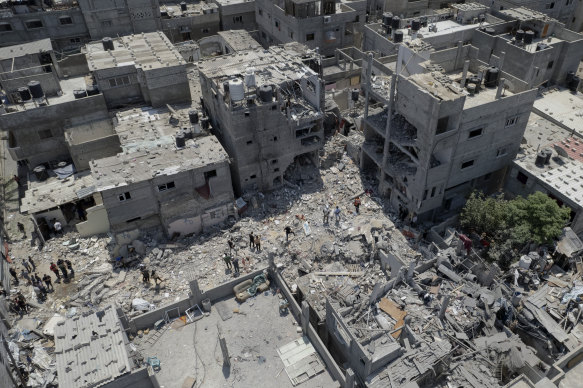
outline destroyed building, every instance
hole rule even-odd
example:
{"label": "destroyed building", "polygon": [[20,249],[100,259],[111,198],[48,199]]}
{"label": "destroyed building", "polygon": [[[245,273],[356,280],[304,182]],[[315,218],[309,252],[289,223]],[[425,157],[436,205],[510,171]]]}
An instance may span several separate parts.
{"label": "destroyed building", "polygon": [[366,6],[366,1],[360,0],[323,1],[299,0],[256,0],[256,21],[259,28],[259,40],[265,47],[295,41],[304,44],[310,48],[318,48],[320,53],[325,56],[333,55],[335,49],[352,46],[360,46],[362,24],[365,22]]}
{"label": "destroyed building", "polygon": [[284,47],[273,47],[268,50],[250,50],[203,61],[199,66],[200,78],[204,107],[212,122],[213,132],[219,139],[232,159],[231,170],[235,192],[240,193],[246,190],[268,190],[283,184],[286,169],[296,160],[306,157],[314,164],[318,158],[317,152],[323,145],[322,115],[323,89],[319,75],[303,63],[301,58],[287,53]]}

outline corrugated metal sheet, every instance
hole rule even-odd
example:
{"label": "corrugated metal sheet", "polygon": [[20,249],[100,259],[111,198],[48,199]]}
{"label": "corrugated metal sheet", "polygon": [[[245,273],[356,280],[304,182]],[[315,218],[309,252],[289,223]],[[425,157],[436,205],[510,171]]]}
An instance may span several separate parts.
{"label": "corrugated metal sheet", "polygon": [[124,340],[122,327],[115,310],[112,305],[99,312],[95,312],[66,320],[58,324],[55,329],[55,349],[59,387],[66,388],[98,387],[118,377],[131,371],[130,363]]}

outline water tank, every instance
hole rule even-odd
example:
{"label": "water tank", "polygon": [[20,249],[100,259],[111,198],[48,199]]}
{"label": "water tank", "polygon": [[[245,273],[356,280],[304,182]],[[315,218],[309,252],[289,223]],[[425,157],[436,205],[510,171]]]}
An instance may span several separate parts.
{"label": "water tank", "polygon": [[522,41],[524,38],[525,33],[524,30],[520,29],[518,30],[517,31],[515,37],[516,41]]}
{"label": "water tank", "polygon": [[185,142],[186,142],[184,133],[183,132],[179,132],[175,135],[176,147],[179,148],[185,147]]}
{"label": "water tank", "polygon": [[31,100],[32,97],[30,92],[28,88],[26,87],[21,87],[17,89],[17,90],[20,96],[20,99],[23,101],[27,101]]}
{"label": "water tank", "polygon": [[184,128],[182,129],[182,133],[184,136],[185,140],[193,139],[193,130],[190,128]]}
{"label": "water tank", "polygon": [[566,80],[566,81],[567,86],[572,80],[575,75],[575,72],[574,71],[570,71],[567,73]]}
{"label": "water tank", "polygon": [[540,167],[543,167],[545,163],[546,157],[546,153],[542,152],[544,151],[539,151],[536,156],[535,164]]}
{"label": "water tank", "polygon": [[484,32],[490,35],[495,35],[495,29],[488,27],[484,29]]}
{"label": "water tank", "polygon": [[184,1],[183,0],[180,4],[181,11],[183,11],[183,12],[187,10],[187,3]]}
{"label": "water tank", "polygon": [[358,89],[352,89],[351,92],[351,100],[357,102],[359,98],[360,90]]}
{"label": "water tank", "polygon": [[393,42],[395,43],[399,43],[403,41],[403,35],[404,37],[403,31],[397,31],[394,33],[394,37]]}
{"label": "water tank", "polygon": [[473,76],[468,79],[467,83],[475,85],[475,92],[479,92],[480,90],[480,86],[481,82],[480,78],[476,76]]}
{"label": "water tank", "polygon": [[421,27],[421,22],[417,19],[413,19],[411,25],[411,30],[414,31],[419,31]]}
{"label": "water tank", "polygon": [[392,13],[388,12],[382,14],[382,25],[385,27],[390,27],[392,23],[393,15]]}
{"label": "water tank", "polygon": [[99,94],[99,90],[97,86],[98,85],[89,85],[86,90],[88,96],[91,96]]}
{"label": "water tank", "polygon": [[189,119],[190,123],[193,124],[197,124],[199,121],[199,114],[197,110],[196,109],[192,109],[188,111]]}
{"label": "water tank", "polygon": [[255,87],[255,69],[251,67],[250,67],[248,68],[247,68],[245,73],[244,80],[245,84],[248,88]]}
{"label": "water tank", "polygon": [[500,73],[498,68],[496,67],[491,67],[487,69],[485,76],[484,85],[487,87],[496,87],[498,84],[499,77]]}
{"label": "water tank", "polygon": [[87,93],[86,90],[82,89],[78,89],[80,90],[74,90],[73,93],[75,99],[79,99],[82,98],[87,97]]}
{"label": "water tank", "polygon": [[545,159],[544,164],[548,165],[549,164],[552,156],[552,151],[550,148],[546,148],[541,151],[545,154]]}
{"label": "water tank", "polygon": [[27,85],[33,98],[36,99],[43,98],[44,96],[44,92],[41,85],[39,81],[33,81],[35,80],[31,81],[27,84]]}
{"label": "water tank", "polygon": [[110,50],[114,50],[114,43],[111,37],[103,37],[102,40],[103,49],[106,51]]}
{"label": "water tank", "polygon": [[267,85],[263,85],[259,87],[258,91],[259,97],[262,102],[272,102],[273,96],[273,91],[271,86]]}
{"label": "water tank", "polygon": [[201,120],[200,124],[202,129],[204,130],[208,130],[209,128],[209,121],[208,117],[203,117]]}
{"label": "water tank", "polygon": [[230,80],[228,83],[229,85],[230,97],[232,101],[240,101],[244,99],[244,88],[242,80],[237,78],[237,79]]}
{"label": "water tank", "polygon": [[47,180],[49,176],[46,167],[43,165],[38,165],[33,169],[33,173],[35,174],[36,179],[42,182],[43,181]]}
{"label": "water tank", "polygon": [[391,26],[393,29],[397,29],[400,28],[400,18],[398,16],[394,16],[391,22]]}
{"label": "water tank", "polygon": [[194,124],[192,127],[192,129],[191,134],[192,138],[199,136],[202,132],[200,124]]}
{"label": "water tank", "polygon": [[577,92],[580,81],[580,78],[577,76],[573,76],[573,77],[568,85],[569,90],[574,93]]}
{"label": "water tank", "polygon": [[476,90],[476,85],[472,83],[468,83],[466,87],[467,90],[472,97],[475,94]]}
{"label": "water tank", "polygon": [[526,31],[524,37],[524,43],[527,44],[527,45],[532,43],[535,35],[533,31]]}

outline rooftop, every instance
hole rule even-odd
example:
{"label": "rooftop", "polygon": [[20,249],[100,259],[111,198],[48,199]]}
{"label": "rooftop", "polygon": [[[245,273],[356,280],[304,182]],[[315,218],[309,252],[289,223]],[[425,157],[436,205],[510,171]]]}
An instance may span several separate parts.
{"label": "rooftop", "polygon": [[462,96],[463,94],[460,88],[453,85],[453,81],[446,75],[437,71],[410,75],[408,79],[437,98],[444,100],[453,100]]}
{"label": "rooftop", "polygon": [[93,71],[125,66],[134,66],[137,68],[142,68],[144,71],[154,69],[185,64],[184,59],[162,32],[145,33],[125,36],[112,39],[114,50],[104,50],[102,42],[94,42],[90,43],[85,46],[85,51],[90,71]]}
{"label": "rooftop", "polygon": [[261,48],[261,45],[254,39],[251,36],[246,30],[229,30],[227,31],[219,31],[218,35],[222,37],[226,44],[228,44],[235,52],[240,51]]}
{"label": "rooftop", "polygon": [[160,175],[172,175],[182,172],[229,160],[227,153],[214,136],[208,136],[188,141],[185,147],[178,148],[173,144],[162,145],[156,148],[146,148],[129,153],[122,153],[115,156],[96,160],[91,163],[91,170],[97,187],[99,191],[111,189],[115,187],[128,185],[140,181],[146,181]]}
{"label": "rooftop", "polygon": [[507,16],[511,19],[522,21],[538,20],[549,21],[554,21],[556,20],[542,13],[528,8],[522,7],[517,7],[513,8],[506,9],[498,11],[501,14]]}
{"label": "rooftop", "polygon": [[115,309],[111,305],[100,311],[86,313],[77,317],[59,322],[55,328],[55,349],[59,386],[64,388],[95,387],[100,386],[122,375],[130,372],[131,368],[125,343],[126,339]]}
{"label": "rooftop", "polygon": [[186,2],[186,9],[184,12],[181,8],[180,1],[175,2],[166,2],[160,5],[160,9],[162,18],[172,18],[189,17],[201,15],[205,14],[209,14],[218,12],[218,5],[213,3],[202,1],[190,2]]}
{"label": "rooftop", "polygon": [[551,120],[555,120],[559,123],[583,136],[583,98],[581,94],[576,95],[566,89],[554,88],[543,93],[543,98],[536,99],[534,103],[534,108],[540,112],[540,114],[548,116]]}
{"label": "rooftop", "polygon": [[50,38],[47,38],[17,45],[2,47],[0,47],[0,58],[5,59],[18,57],[27,55],[32,54],[37,54],[44,51],[52,51],[53,49]]}
{"label": "rooftop", "polygon": [[[332,378],[307,338],[296,332],[297,322],[291,314],[279,314],[279,299],[274,288],[248,299],[243,303],[239,303],[233,298],[222,300],[212,306],[210,315],[186,326],[180,321],[175,321],[153,346],[148,346],[142,351],[143,357],[156,356],[161,360],[161,369],[155,376],[162,387],[180,387],[190,377],[202,382],[202,386],[222,386],[243,387],[258,386],[285,388],[297,387],[301,388],[334,387],[339,386]],[[220,347],[218,345],[218,332],[219,328],[225,339],[231,361],[231,367],[223,365]],[[295,350],[303,350],[303,354],[295,353],[296,363],[286,367],[280,356]],[[293,384],[288,373],[292,374],[294,366],[299,384]],[[311,361],[302,366],[300,361]],[[286,361],[293,361],[287,357]]]}

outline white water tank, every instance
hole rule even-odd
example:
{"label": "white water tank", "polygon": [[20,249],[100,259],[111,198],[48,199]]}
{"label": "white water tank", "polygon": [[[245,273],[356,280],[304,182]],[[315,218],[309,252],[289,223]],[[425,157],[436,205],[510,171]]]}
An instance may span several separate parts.
{"label": "white water tank", "polygon": [[233,79],[229,81],[229,89],[230,97],[232,101],[240,101],[244,99],[244,89],[243,82],[241,79],[237,78],[238,79]]}
{"label": "white water tank", "polygon": [[244,76],[245,85],[249,88],[254,87],[256,86],[255,79],[255,70],[253,67],[249,67],[246,69],[245,78]]}

